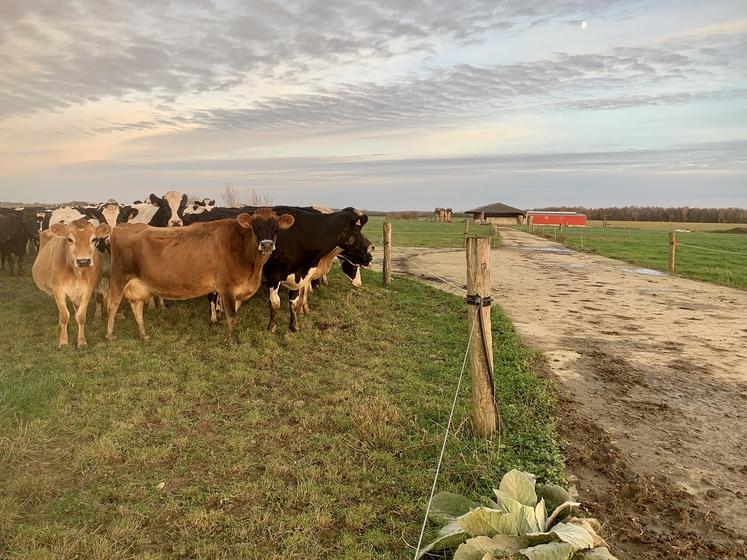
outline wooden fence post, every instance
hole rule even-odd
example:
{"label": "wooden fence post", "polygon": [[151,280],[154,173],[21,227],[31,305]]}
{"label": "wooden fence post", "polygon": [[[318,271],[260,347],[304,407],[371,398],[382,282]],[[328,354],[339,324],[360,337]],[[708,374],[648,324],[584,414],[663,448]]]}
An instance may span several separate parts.
{"label": "wooden fence post", "polygon": [[675,256],[677,243],[676,238],[676,233],[672,230],[669,234],[669,271],[673,274],[675,271]]}
{"label": "wooden fence post", "polygon": [[384,222],[383,227],[383,248],[384,258],[382,271],[383,277],[383,282],[385,286],[391,285],[392,275],[391,249],[392,237],[392,222]]}
{"label": "wooden fence post", "polygon": [[466,248],[467,244],[467,239],[469,231],[469,222],[467,218],[464,223],[464,236],[463,247]]}
{"label": "wooden fence post", "polygon": [[[473,332],[469,353],[470,359],[473,400],[473,419],[475,432],[478,436],[489,438],[495,433],[500,419],[494,392],[493,375],[493,350],[490,305],[478,307],[472,303],[468,307],[468,329]],[[483,298],[490,297],[491,292],[490,275],[490,239],[483,237],[469,237],[467,241],[466,255],[467,261],[467,295]],[[482,315],[482,329],[480,319],[478,313]]]}
{"label": "wooden fence post", "polygon": [[498,228],[497,224],[491,224],[491,243],[493,247],[497,247],[498,237]]}
{"label": "wooden fence post", "polygon": [[557,240],[558,238],[561,243],[563,242],[563,224],[561,223],[558,228],[558,233]]}

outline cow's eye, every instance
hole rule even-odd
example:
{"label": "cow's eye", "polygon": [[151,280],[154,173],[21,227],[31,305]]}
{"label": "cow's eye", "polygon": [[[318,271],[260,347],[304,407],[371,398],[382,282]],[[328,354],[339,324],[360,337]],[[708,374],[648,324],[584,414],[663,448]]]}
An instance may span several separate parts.
{"label": "cow's eye", "polygon": [[68,237],[67,240],[70,243],[74,243],[74,239],[72,237]]}

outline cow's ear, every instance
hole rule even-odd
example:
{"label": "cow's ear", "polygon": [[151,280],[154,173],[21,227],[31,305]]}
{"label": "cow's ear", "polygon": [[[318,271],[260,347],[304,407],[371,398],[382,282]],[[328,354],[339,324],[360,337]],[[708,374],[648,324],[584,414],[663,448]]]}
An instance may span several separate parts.
{"label": "cow's ear", "polygon": [[149,201],[153,204],[159,206],[161,205],[162,201],[162,199],[156,195],[152,193],[151,193],[149,197]]}
{"label": "cow's ear", "polygon": [[285,230],[291,228],[295,222],[295,217],[290,214],[284,214],[278,218],[279,230]]}
{"label": "cow's ear", "polygon": [[110,235],[111,231],[111,227],[105,223],[97,226],[94,232],[94,238],[104,238]]}
{"label": "cow's ear", "polygon": [[68,233],[67,226],[61,223],[56,223],[49,227],[50,232],[59,237],[67,237]]}
{"label": "cow's ear", "polygon": [[188,201],[188,197],[187,194],[183,194],[181,200],[180,206],[186,206]]}
{"label": "cow's ear", "polygon": [[215,205],[215,199],[211,199],[209,202],[210,207]]}
{"label": "cow's ear", "polygon": [[237,221],[241,227],[248,229],[252,228],[253,216],[247,213],[242,213],[237,216]]}
{"label": "cow's ear", "polygon": [[128,222],[135,218],[138,214],[139,213],[139,209],[135,208],[129,208],[127,212],[125,221]]}

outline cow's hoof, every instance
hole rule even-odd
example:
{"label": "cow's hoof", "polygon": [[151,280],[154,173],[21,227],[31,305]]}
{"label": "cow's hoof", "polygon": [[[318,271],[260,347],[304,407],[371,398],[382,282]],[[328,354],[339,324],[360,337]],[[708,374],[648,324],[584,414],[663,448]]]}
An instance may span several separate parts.
{"label": "cow's hoof", "polygon": [[275,334],[277,330],[277,326],[276,325],[272,325],[268,327],[268,332],[272,334]]}
{"label": "cow's hoof", "polygon": [[292,332],[297,332],[298,330],[298,324],[296,323],[292,323],[289,325],[291,333]]}
{"label": "cow's hoof", "polygon": [[110,335],[106,335],[106,340],[111,342],[112,341],[116,340],[116,335],[112,335],[114,334]]}
{"label": "cow's hoof", "polygon": [[88,346],[87,342],[82,342],[84,343],[78,343],[77,348],[80,350],[84,350],[88,348]]}
{"label": "cow's hoof", "polygon": [[151,338],[150,336],[146,334],[147,335],[142,335],[140,336],[141,340],[145,341],[149,341]]}
{"label": "cow's hoof", "polygon": [[209,326],[212,329],[214,329],[220,326],[220,323],[217,321],[210,321]]}

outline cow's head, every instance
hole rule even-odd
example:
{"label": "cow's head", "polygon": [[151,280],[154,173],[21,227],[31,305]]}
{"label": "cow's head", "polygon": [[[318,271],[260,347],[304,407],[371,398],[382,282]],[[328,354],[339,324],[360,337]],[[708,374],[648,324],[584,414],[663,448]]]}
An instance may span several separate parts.
{"label": "cow's head", "polygon": [[59,223],[53,224],[50,228],[50,232],[57,236],[66,240],[66,244],[68,260],[75,268],[88,268],[93,264],[96,247],[96,241],[109,235],[111,231],[111,227],[107,224],[101,224],[95,228],[90,222],[84,219],[77,219],[68,224]]}
{"label": "cow's head", "polygon": [[251,229],[257,241],[258,249],[262,255],[268,257],[275,248],[275,243],[278,231],[288,229],[293,226],[295,219],[291,214],[285,214],[279,217],[269,208],[259,208],[253,214],[245,213],[239,214],[237,221],[242,228]]}
{"label": "cow's head", "polygon": [[351,208],[347,208],[342,211],[348,218],[349,222],[342,231],[339,239],[338,244],[343,250],[342,256],[354,265],[369,266],[373,258],[374,245],[362,234],[362,227],[367,223],[368,217],[357,209]]}
{"label": "cow's head", "polygon": [[99,222],[108,224],[111,228],[115,227],[118,223],[122,223],[128,221],[124,217],[123,212],[124,208],[121,207],[117,201],[111,199],[104,204],[98,207],[94,215]]}
{"label": "cow's head", "polygon": [[190,203],[185,210],[185,214],[199,214],[213,210],[215,206],[215,200],[213,199],[205,198],[201,200],[195,200]]}
{"label": "cow's head", "polygon": [[175,191],[169,191],[161,198],[151,193],[149,199],[151,203],[159,207],[159,213],[163,213],[163,219],[158,221],[163,223],[166,227],[179,227],[183,226],[182,218],[186,207],[188,198],[186,194],[181,195]]}
{"label": "cow's head", "polygon": [[360,266],[355,264],[350,261],[345,257],[341,255],[339,258],[341,265],[343,271],[352,283],[355,288],[361,287],[362,283],[360,271]]}

